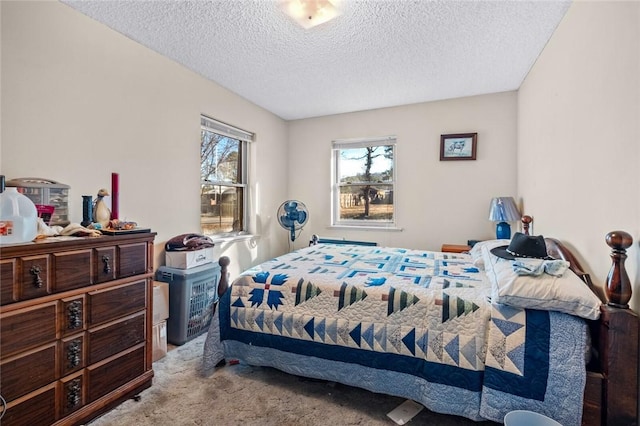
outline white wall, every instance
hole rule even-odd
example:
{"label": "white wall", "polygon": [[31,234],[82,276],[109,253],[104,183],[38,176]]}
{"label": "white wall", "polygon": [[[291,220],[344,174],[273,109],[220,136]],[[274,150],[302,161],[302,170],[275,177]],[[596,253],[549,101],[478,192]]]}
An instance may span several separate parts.
{"label": "white wall", "polygon": [[572,5],[518,92],[518,193],[523,198],[527,213],[534,216],[534,231],[539,234],[555,236],[572,243],[577,250],[596,283],[604,284],[610,267],[609,248],[603,239],[609,231],[620,229],[630,233],[635,238],[626,264],[635,292],[631,307],[640,308],[640,256],[638,248],[640,239],[640,178],[638,172],[640,164],[640,2],[598,2],[576,1]]}
{"label": "white wall", "polygon": [[[232,256],[232,273],[285,251],[287,235],[275,222],[276,207],[287,198],[303,199],[311,211],[311,221],[295,246],[304,245],[312,233],[330,237],[373,240],[386,245],[438,249],[442,243],[463,243],[470,238],[491,238],[495,226],[487,220],[489,198],[498,195],[519,195],[525,212],[535,217],[534,231],[572,242],[597,283],[605,280],[610,264],[603,235],[616,228],[631,232],[636,242],[626,263],[636,289],[634,303],[639,306],[640,179],[637,172],[640,161],[640,63],[639,2],[575,2],[519,91],[331,116],[288,123],[60,3],[2,1],[0,7],[2,45],[0,173],[10,177],[36,176],[54,179],[71,185],[71,221],[81,221],[81,195],[94,195],[100,187],[109,187],[111,171],[121,173],[120,216],[157,231],[156,262],[161,265],[164,241],[179,233],[199,231],[198,119],[201,112],[257,134],[258,141],[252,147],[251,174],[256,184],[251,189],[251,203],[256,212],[250,226],[261,238],[237,244],[218,244],[218,252]],[[329,168],[331,139],[391,135],[398,136],[398,164],[397,213],[402,232],[339,232],[329,229]],[[479,132],[477,161],[439,162],[440,133]]]}
{"label": "white wall", "polygon": [[[375,241],[382,245],[438,250],[443,243],[466,244],[468,239],[484,239],[495,237],[495,224],[488,220],[489,204],[492,197],[506,195],[516,196],[516,92],[507,92],[497,94],[478,96],[294,121],[290,122],[289,141],[289,195],[304,202],[312,214],[303,235],[307,240],[313,233],[328,237]],[[403,228],[403,232],[330,229],[330,192],[331,186],[330,165],[332,140],[381,136],[397,135],[397,185],[394,195],[398,226]],[[440,134],[478,132],[477,161],[439,161]]]}
{"label": "white wall", "polygon": [[2,24],[2,120],[0,172],[8,177],[44,177],[70,185],[70,220],[79,223],[82,219],[82,195],[95,195],[100,187],[111,187],[111,172],[120,174],[120,218],[134,221],[157,232],[156,247],[156,266],[164,263],[163,248],[166,240],[181,233],[199,232],[199,117],[201,113],[255,133],[258,141],[252,145],[251,176],[260,186],[251,188],[251,202],[256,214],[251,220],[251,229],[260,235],[260,239],[232,245],[218,245],[218,254],[229,254],[232,259],[232,273],[283,252],[286,247],[286,238],[270,217],[287,194],[287,124],[276,116],[102,25],[59,2],[4,2],[0,3]]}

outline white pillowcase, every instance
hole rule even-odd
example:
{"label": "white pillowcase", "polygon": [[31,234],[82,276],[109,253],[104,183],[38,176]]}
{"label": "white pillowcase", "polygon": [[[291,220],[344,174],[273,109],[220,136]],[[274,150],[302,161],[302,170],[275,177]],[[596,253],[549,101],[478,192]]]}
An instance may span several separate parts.
{"label": "white pillowcase", "polygon": [[545,273],[539,276],[522,276],[515,273],[512,266],[512,261],[495,256],[490,252],[490,248],[484,247],[482,253],[486,275],[492,284],[492,303],[498,303],[518,307],[562,312],[588,319],[599,319],[601,301],[577,275],[568,269],[561,277],[552,276]]}
{"label": "white pillowcase", "polygon": [[509,244],[510,240],[506,239],[497,239],[491,240],[479,241],[473,246],[469,252],[472,258],[474,264],[479,270],[484,270],[484,261],[483,252],[485,248],[488,250],[492,249],[492,248]]}

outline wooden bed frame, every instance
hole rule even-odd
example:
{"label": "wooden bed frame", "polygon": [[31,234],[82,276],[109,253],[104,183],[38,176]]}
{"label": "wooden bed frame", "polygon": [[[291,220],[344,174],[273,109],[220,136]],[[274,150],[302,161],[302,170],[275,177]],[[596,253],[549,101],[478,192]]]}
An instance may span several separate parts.
{"label": "wooden bed frame", "polygon": [[[605,240],[612,250],[611,254],[612,264],[604,289],[594,285],[591,279],[568,248],[554,238],[545,238],[548,254],[552,257],[568,261],[572,271],[576,273],[603,302],[601,309],[601,317],[595,321],[589,321],[592,342],[591,361],[587,367],[587,380],[585,389],[582,426],[625,426],[638,424],[639,385],[638,374],[639,350],[639,326],[638,315],[630,309],[628,303],[632,294],[632,287],[625,268],[626,250],[634,243],[631,235],[623,231],[612,231],[607,234]],[[528,235],[532,217],[524,215],[521,220],[523,232]]]}
{"label": "wooden bed frame", "polygon": [[[589,322],[592,343],[591,352],[591,361],[587,368],[587,379],[585,388],[582,426],[629,426],[638,425],[638,384],[639,326],[638,315],[627,306],[632,294],[630,281],[624,265],[626,250],[633,242],[632,237],[624,231],[612,231],[606,235],[606,242],[611,248],[612,266],[604,289],[595,286],[572,252],[558,240],[551,238],[545,238],[548,254],[557,259],[564,259],[570,263],[570,269],[578,275],[603,302],[600,319]],[[231,260],[225,255],[218,260],[222,271],[218,291],[220,298],[229,287],[228,269]],[[523,216],[523,228],[527,234],[531,221],[529,216]]]}

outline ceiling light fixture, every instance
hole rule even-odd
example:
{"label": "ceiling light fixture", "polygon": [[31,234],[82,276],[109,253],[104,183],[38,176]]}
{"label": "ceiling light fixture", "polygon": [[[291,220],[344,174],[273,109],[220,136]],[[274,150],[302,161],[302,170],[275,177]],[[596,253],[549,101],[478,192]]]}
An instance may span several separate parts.
{"label": "ceiling light fixture", "polygon": [[281,3],[281,8],[300,25],[306,29],[308,29],[326,22],[338,16],[340,13],[334,4],[335,0],[333,2],[329,0],[283,0]]}

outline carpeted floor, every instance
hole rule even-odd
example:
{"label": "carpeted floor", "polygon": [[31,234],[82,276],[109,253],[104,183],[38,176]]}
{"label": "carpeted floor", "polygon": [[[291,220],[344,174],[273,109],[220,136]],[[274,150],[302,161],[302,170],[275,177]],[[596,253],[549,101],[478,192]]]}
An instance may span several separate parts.
{"label": "carpeted floor", "polygon": [[[253,367],[241,364],[225,366],[206,378],[200,371],[205,334],[181,346],[171,347],[166,357],[154,363],[155,376],[153,386],[141,393],[139,401],[128,400],[110,412],[91,422],[89,426],[133,425],[174,426],[179,425],[308,426],[333,425],[396,425],[386,414],[402,403],[404,399],[374,393],[330,382],[310,380],[287,374],[271,368]],[[460,426],[467,425],[496,425],[490,422],[478,423],[460,417],[440,415],[424,409],[408,423],[414,425]]]}

